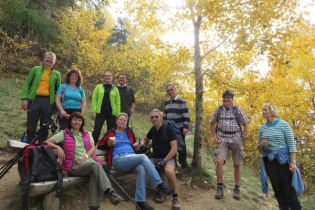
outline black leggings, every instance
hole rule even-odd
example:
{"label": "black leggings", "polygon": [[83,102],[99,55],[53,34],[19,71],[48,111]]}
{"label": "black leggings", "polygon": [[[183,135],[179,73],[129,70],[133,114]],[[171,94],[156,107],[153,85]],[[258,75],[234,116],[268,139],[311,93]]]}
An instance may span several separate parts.
{"label": "black leggings", "polygon": [[292,178],[292,174],[289,170],[289,164],[280,164],[277,158],[276,157],[273,161],[269,161],[267,157],[264,160],[265,165],[268,177],[270,178],[270,181],[272,185],[272,187],[275,193],[275,196],[279,205],[280,210],[301,210],[301,206],[296,192],[294,188],[292,187],[291,182]]}

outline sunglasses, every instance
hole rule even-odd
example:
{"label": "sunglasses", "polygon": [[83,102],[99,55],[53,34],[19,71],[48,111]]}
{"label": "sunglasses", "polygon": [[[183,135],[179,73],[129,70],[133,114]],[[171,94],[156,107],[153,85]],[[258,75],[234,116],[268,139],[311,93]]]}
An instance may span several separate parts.
{"label": "sunglasses", "polygon": [[174,90],[172,89],[168,89],[167,92],[172,92]]}
{"label": "sunglasses", "polygon": [[150,119],[154,119],[155,118],[156,119],[160,117],[155,115],[153,116],[151,116]]}

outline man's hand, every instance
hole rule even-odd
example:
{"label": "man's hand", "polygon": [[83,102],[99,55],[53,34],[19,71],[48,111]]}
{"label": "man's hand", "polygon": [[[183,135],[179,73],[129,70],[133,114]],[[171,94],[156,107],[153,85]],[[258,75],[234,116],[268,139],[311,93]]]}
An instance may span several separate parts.
{"label": "man's hand", "polygon": [[155,164],[155,167],[157,171],[163,171],[164,170],[165,162],[164,160],[161,161]]}
{"label": "man's hand", "polygon": [[28,100],[22,100],[22,109],[25,111],[27,111],[28,105]]}
{"label": "man's hand", "polygon": [[134,109],[130,109],[129,111],[131,115],[132,114],[134,113]]}
{"label": "man's hand", "polygon": [[183,128],[183,134],[186,135],[189,131],[187,128]]}
{"label": "man's hand", "polygon": [[94,120],[96,118],[96,114],[93,114],[91,115]]}

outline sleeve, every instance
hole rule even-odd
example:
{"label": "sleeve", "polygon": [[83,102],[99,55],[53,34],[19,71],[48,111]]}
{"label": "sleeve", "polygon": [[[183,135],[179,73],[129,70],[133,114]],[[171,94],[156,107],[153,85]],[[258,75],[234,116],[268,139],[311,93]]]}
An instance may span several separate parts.
{"label": "sleeve", "polygon": [[167,127],[166,131],[167,133],[168,141],[170,142],[176,140],[177,140],[177,136],[175,132],[172,127],[168,126]]}
{"label": "sleeve", "polygon": [[109,148],[108,145],[109,137],[114,136],[116,135],[112,134],[114,135],[111,134],[112,131],[110,130],[108,131],[107,131],[103,138],[101,140],[98,144],[97,148],[100,149],[101,149],[105,150]]}
{"label": "sleeve", "polygon": [[286,143],[289,148],[289,152],[297,152],[296,146],[295,144],[293,132],[290,125],[287,122],[283,121],[285,123],[284,130],[284,135]]}
{"label": "sleeve", "polygon": [[134,92],[132,88],[130,88],[130,93],[131,103],[135,103],[136,102],[135,99]]}
{"label": "sleeve", "polygon": [[146,136],[148,139],[152,139],[152,130],[153,126],[149,131]]}
{"label": "sleeve", "polygon": [[249,123],[249,120],[242,109],[239,107],[238,107],[240,119],[241,124],[244,125]]}
{"label": "sleeve", "polygon": [[216,119],[218,114],[219,108],[218,106],[213,113],[209,121],[209,122],[213,124],[217,123],[217,120]]}
{"label": "sleeve", "polygon": [[97,103],[98,99],[98,85],[97,85],[94,90],[92,96],[92,113],[95,114],[96,114]]}
{"label": "sleeve", "polygon": [[62,84],[62,86],[61,84],[57,90],[56,94],[62,94],[62,92],[64,88],[64,84]]}
{"label": "sleeve", "polygon": [[184,122],[184,128],[189,129],[190,121],[190,116],[188,108],[186,101],[182,101],[184,102],[182,103],[180,108],[182,116],[182,118]]}
{"label": "sleeve", "polygon": [[116,108],[116,116],[118,116],[120,114],[121,110],[121,104],[120,95],[119,91],[117,87],[115,87],[116,91],[116,96],[115,100]]}
{"label": "sleeve", "polygon": [[56,71],[58,76],[57,77],[56,86],[56,90],[55,90],[56,92],[58,88],[59,88],[61,84],[61,77],[60,72]]}
{"label": "sleeve", "polygon": [[33,67],[28,75],[23,87],[22,92],[21,98],[20,98],[21,100],[28,99],[29,92],[31,83],[32,83],[35,73],[36,69]]}
{"label": "sleeve", "polygon": [[91,132],[88,131],[89,136],[90,140],[91,145],[92,144],[95,144],[93,137],[91,133]]}
{"label": "sleeve", "polygon": [[85,92],[83,88],[81,86],[80,88],[81,98],[86,98]]}
{"label": "sleeve", "polygon": [[58,143],[62,143],[64,140],[64,130],[62,130],[50,138],[53,139],[58,145]]}

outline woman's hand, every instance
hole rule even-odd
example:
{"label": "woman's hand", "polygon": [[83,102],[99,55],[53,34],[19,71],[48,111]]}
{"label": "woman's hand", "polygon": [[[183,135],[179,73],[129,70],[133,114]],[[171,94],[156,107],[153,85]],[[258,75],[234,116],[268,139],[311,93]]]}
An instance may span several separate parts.
{"label": "woman's hand", "polygon": [[109,140],[107,144],[108,144],[109,147],[111,147],[115,145],[116,141],[114,140]]}
{"label": "woman's hand", "polygon": [[86,161],[87,160],[86,157],[82,156],[83,157],[78,157],[75,161],[76,164],[78,165]]}
{"label": "woman's hand", "polygon": [[64,111],[60,111],[60,113],[63,118],[67,118],[67,113],[63,110]]}
{"label": "woman's hand", "polygon": [[263,146],[268,146],[269,145],[269,141],[266,139],[264,140],[262,140],[260,144]]}
{"label": "woman's hand", "polygon": [[140,146],[139,142],[135,142],[132,146],[135,148]]}
{"label": "woman's hand", "polygon": [[63,160],[65,160],[65,155],[63,149],[59,146],[57,147],[58,159]]}
{"label": "woman's hand", "polygon": [[289,166],[289,170],[290,172],[294,172],[297,168],[297,167],[296,163],[292,162],[290,162]]}

